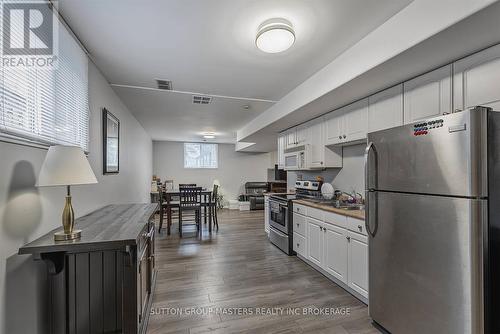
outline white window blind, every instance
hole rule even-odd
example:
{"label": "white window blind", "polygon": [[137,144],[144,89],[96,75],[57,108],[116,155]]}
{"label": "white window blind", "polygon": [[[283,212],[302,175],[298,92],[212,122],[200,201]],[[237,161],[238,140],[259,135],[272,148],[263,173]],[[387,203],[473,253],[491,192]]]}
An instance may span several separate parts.
{"label": "white window blind", "polygon": [[213,169],[218,168],[218,144],[194,143],[184,143],[184,168],[211,168]]}
{"label": "white window blind", "polygon": [[58,21],[58,66],[54,69],[19,68],[4,66],[0,69],[0,135],[12,138],[22,139],[41,144],[62,144],[79,146],[88,152],[89,132],[88,79],[88,60],[85,53],[63,24]]}

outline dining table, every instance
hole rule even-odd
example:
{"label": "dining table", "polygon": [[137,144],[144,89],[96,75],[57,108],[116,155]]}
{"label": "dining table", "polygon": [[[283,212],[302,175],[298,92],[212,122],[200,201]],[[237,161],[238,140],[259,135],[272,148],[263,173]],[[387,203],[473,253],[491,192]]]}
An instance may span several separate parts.
{"label": "dining table", "polygon": [[[163,206],[166,206],[167,210],[167,235],[171,235],[172,215],[172,208],[178,206],[178,203],[174,204],[172,198],[179,197],[180,195],[180,189],[170,189],[168,190],[164,190],[161,192],[163,196],[160,200],[162,204],[160,207],[160,217],[159,232],[160,234],[163,225],[164,217]],[[214,210],[213,204],[213,200],[212,191],[205,188],[201,189],[201,204],[204,211],[204,223],[206,224],[208,219],[208,228],[210,234],[212,231],[212,210]],[[150,194],[155,195],[153,192]],[[159,192],[155,193],[159,195]],[[207,215],[207,210],[208,212],[208,218]]]}

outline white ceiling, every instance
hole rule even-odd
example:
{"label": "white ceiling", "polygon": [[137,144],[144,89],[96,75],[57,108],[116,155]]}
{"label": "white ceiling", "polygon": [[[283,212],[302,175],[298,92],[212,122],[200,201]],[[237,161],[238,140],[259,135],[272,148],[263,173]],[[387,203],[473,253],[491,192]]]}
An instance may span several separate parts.
{"label": "white ceiling", "polygon": [[[95,62],[112,84],[148,87],[155,87],[154,78],[172,80],[174,90],[237,97],[237,99],[216,97],[212,104],[199,106],[191,104],[191,95],[114,86],[117,93],[155,140],[192,140],[198,138],[201,132],[210,130],[218,133],[217,142],[235,142],[236,131],[272,105],[272,102],[254,101],[245,98],[277,101],[352,45],[407,5],[411,0],[235,0],[59,0],[59,6],[62,14],[90,52]],[[266,54],[257,49],[254,44],[255,34],[259,24],[272,17],[284,17],[293,23],[296,34],[296,43],[287,51],[280,54]],[[243,105],[251,105],[249,110],[242,109]]]}

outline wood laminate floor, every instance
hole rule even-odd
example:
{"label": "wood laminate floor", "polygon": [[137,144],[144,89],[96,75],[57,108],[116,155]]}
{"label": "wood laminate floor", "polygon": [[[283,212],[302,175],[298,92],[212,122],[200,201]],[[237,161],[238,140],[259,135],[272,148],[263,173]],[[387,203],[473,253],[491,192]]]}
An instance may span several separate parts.
{"label": "wood laminate floor", "polygon": [[[148,334],[169,333],[327,333],[341,334],[354,333],[358,334],[379,333],[371,324],[367,312],[368,307],[296,257],[287,256],[269,242],[264,232],[263,211],[253,211],[245,212],[222,210],[219,215],[220,230],[209,236],[206,230],[201,240],[186,231],[182,239],[178,238],[177,223],[173,225],[173,234],[167,237],[165,232],[158,236],[156,246],[156,260],[158,272],[156,287],[148,329]],[[332,314],[315,314],[320,310],[328,311]]]}

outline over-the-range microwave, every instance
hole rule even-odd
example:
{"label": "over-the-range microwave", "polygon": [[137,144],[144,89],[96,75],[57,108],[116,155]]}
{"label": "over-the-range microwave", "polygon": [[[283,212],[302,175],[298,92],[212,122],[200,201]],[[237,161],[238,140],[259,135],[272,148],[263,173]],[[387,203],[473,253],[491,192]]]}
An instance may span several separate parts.
{"label": "over-the-range microwave", "polygon": [[284,170],[297,170],[308,169],[308,157],[310,153],[310,144],[303,145],[287,149],[284,152],[284,159],[285,163]]}

